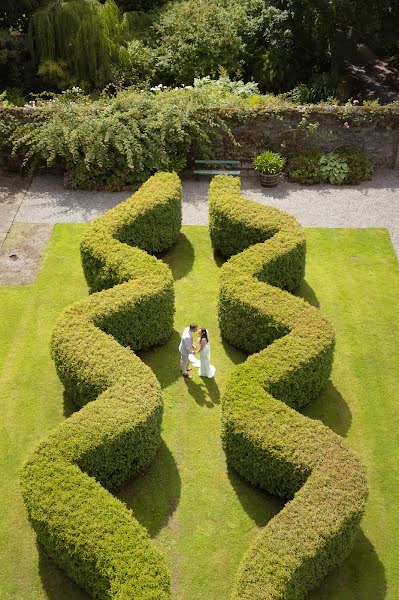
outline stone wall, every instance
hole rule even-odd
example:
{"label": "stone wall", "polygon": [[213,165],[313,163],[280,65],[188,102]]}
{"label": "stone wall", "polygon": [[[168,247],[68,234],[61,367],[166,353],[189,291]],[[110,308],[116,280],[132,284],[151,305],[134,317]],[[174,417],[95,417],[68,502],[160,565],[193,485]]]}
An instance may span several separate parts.
{"label": "stone wall", "polygon": [[[284,154],[291,150],[305,148],[317,148],[328,152],[339,146],[354,147],[366,153],[375,167],[399,168],[399,124],[394,121],[366,119],[359,120],[349,116],[345,121],[345,115],[339,114],[333,106],[329,109],[316,110],[306,113],[299,109],[295,110],[261,111],[244,114],[234,114],[227,117],[227,122],[238,145],[235,145],[227,135],[216,141],[212,149],[214,159],[238,158],[245,162],[251,162],[253,156],[266,149],[278,151]],[[318,123],[317,129],[313,124]]]}

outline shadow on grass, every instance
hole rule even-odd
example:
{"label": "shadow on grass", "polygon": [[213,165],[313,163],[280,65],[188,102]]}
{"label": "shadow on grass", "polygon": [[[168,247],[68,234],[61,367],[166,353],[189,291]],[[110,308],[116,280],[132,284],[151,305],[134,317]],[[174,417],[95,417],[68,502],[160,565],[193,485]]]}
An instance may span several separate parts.
{"label": "shadow on grass", "polygon": [[113,494],[126,504],[132,510],[135,517],[147,530],[151,537],[155,537],[168,523],[179,503],[181,490],[181,482],[176,463],[173,456],[165,442],[162,439],[157,454],[152,462],[142,474],[128,481]]}
{"label": "shadow on grass", "polygon": [[263,527],[285,506],[285,501],[280,498],[271,495],[261,489],[254,486],[241,477],[232,467],[228,466],[228,478],[243,508],[248,515],[255,523],[259,527]]}
{"label": "shadow on grass", "polygon": [[245,361],[248,356],[248,354],[232,345],[223,338],[222,339],[222,343],[224,351],[233,364],[237,365]]}
{"label": "shadow on grass", "polygon": [[192,269],[194,261],[194,249],[191,243],[183,233],[180,233],[176,243],[170,250],[158,256],[170,267],[175,281],[177,281],[187,275]]}
{"label": "shadow on grass", "polygon": [[195,402],[199,405],[211,408],[220,403],[220,393],[218,385],[214,379],[210,379],[206,377],[200,377],[200,383],[188,378],[184,379],[189,395],[194,398]]}
{"label": "shadow on grass", "polygon": [[180,355],[178,348],[180,343],[181,335],[174,329],[172,335],[166,344],[152,349],[145,352],[139,352],[138,355],[143,362],[153,370],[160,384],[162,389],[164,389],[175,382],[181,375],[180,370]]}
{"label": "shadow on grass", "polygon": [[346,402],[340,393],[331,381],[328,381],[326,387],[317,399],[303,409],[302,413],[310,418],[319,420],[340,436],[345,437],[351,425],[352,419],[352,414]]}
{"label": "shadow on grass", "polygon": [[90,596],[62,570],[55,563],[46,553],[42,545],[36,542],[39,560],[38,566],[39,570],[39,574],[42,582],[45,593],[45,597],[49,600],[90,600]]}
{"label": "shadow on grass", "polygon": [[301,297],[314,307],[319,308],[320,304],[314,291],[305,280],[302,280],[301,284],[296,294],[294,294]]}
{"label": "shadow on grass", "polygon": [[217,251],[213,249],[213,255],[214,261],[218,268],[220,268],[227,260],[227,258],[223,256]]}
{"label": "shadow on grass", "polygon": [[[317,419],[330,428],[336,433],[345,437],[351,425],[352,419],[352,414],[346,402],[340,393],[331,381],[328,381],[327,385],[318,398],[309,405],[303,409],[303,414],[313,419]],[[297,294],[314,307],[319,308],[320,304],[314,291],[305,280],[303,280]]]}
{"label": "shadow on grass", "polygon": [[387,585],[385,569],[376,552],[373,546],[362,530],[360,530],[350,554],[342,566],[335,569],[325,577],[319,587],[308,594],[307,600],[363,600],[367,599],[378,600],[385,600],[387,592]]}

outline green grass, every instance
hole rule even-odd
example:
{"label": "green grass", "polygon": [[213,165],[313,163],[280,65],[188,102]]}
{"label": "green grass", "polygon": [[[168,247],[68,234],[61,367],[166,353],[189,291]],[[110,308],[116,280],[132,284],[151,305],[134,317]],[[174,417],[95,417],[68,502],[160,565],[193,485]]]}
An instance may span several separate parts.
{"label": "green grass", "polygon": [[[175,332],[169,344],[141,356],[156,372],[163,388],[165,407],[163,441],[155,461],[141,478],[129,482],[116,494],[129,505],[168,557],[173,575],[173,598],[181,600],[217,600],[227,598],[241,556],[258,531],[282,506],[280,501],[251,487],[227,469],[220,441],[220,395],[231,368],[245,356],[221,341],[217,326],[218,267],[211,251],[206,227],[185,227],[177,247],[165,257],[176,277],[176,307]],[[399,268],[387,233],[382,230],[308,230],[307,276],[300,293],[332,319],[337,331],[337,349],[331,385],[306,412],[346,437],[351,446],[357,449],[368,468],[370,495],[362,530],[351,556],[341,568],[327,577],[320,589],[310,595],[311,600],[396,600],[399,596],[399,554],[396,549],[396,533],[399,529],[399,513],[396,507],[399,476],[395,458],[399,444],[397,402],[399,351],[397,342],[399,331]],[[0,561],[0,599],[5,600],[49,599],[56,600],[81,600],[88,597],[36,547],[34,535],[27,522],[18,487],[17,469],[31,445],[40,439],[73,409],[65,401],[49,353],[49,338],[60,309],[87,293],[79,264],[78,241],[84,225],[59,225],[55,229],[34,286],[0,288],[0,362],[0,394],[2,405],[1,458]],[[177,349],[180,331],[192,320],[208,327],[211,334],[211,360],[217,369],[215,380],[201,380],[195,371],[192,382],[179,378],[179,354]]]}

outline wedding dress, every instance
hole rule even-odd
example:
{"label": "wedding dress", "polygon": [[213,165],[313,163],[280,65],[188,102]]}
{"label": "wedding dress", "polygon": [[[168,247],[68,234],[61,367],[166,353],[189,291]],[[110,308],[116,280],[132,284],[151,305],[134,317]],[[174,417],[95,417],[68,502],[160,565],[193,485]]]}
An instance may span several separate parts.
{"label": "wedding dress", "polygon": [[199,376],[204,377],[213,378],[217,369],[214,366],[210,364],[210,346],[208,342],[200,352],[200,361]]}
{"label": "wedding dress", "polygon": [[210,343],[208,342],[200,352],[200,358],[199,360],[192,354],[189,355],[189,360],[193,366],[199,368],[199,376],[204,377],[213,378],[217,369],[214,366],[210,364]]}

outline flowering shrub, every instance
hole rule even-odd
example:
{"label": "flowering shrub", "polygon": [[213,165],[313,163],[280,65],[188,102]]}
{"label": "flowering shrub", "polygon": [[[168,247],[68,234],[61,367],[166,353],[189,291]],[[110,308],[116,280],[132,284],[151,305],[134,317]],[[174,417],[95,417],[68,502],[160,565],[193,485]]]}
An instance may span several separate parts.
{"label": "flowering shrub", "polygon": [[257,83],[253,82],[244,83],[242,80],[235,81],[231,80],[229,76],[221,76],[217,79],[212,79],[208,76],[201,78],[194,78],[194,88],[201,88],[205,87],[210,88],[226,93],[232,93],[243,98],[249,98],[252,96],[259,95],[259,88]]}
{"label": "flowering shrub", "polygon": [[66,186],[94,189],[120,190],[144,181],[153,173],[160,170],[180,171],[185,167],[187,159],[192,151],[206,155],[211,136],[223,127],[223,121],[212,109],[216,103],[202,90],[189,89],[165,91],[161,93],[141,92],[130,89],[119,93],[113,98],[103,95],[96,101],[80,93],[60,95],[49,102],[37,101],[35,111],[30,118],[15,123],[15,128],[10,135],[9,127],[3,129],[10,137],[14,153],[21,157],[23,165],[32,173],[39,166],[61,164],[66,172]]}

